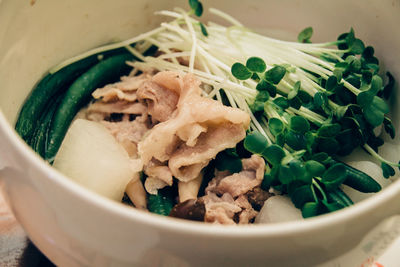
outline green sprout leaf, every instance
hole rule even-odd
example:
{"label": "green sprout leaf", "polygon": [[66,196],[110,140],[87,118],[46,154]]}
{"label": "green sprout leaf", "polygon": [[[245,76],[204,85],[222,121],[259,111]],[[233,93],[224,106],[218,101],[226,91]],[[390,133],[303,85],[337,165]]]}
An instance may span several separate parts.
{"label": "green sprout leaf", "polygon": [[234,63],[231,68],[232,75],[235,77],[240,80],[245,80],[249,79],[252,75],[252,73],[247,67],[240,63]]}
{"label": "green sprout leaf", "polygon": [[215,167],[220,171],[228,170],[229,172],[233,173],[237,173],[241,171],[242,169],[242,162],[238,155],[229,151],[225,150],[217,154],[216,158],[215,159]]}
{"label": "green sprout leaf", "polygon": [[286,69],[283,67],[278,65],[265,72],[264,78],[274,84],[278,84],[282,79],[284,76],[286,72]]}
{"label": "green sprout leaf", "polygon": [[308,218],[317,216],[317,215],[321,214],[321,208],[319,203],[313,202],[307,202],[302,208],[302,215],[304,218]]}
{"label": "green sprout leaf", "polygon": [[384,126],[385,131],[389,134],[392,139],[394,139],[395,135],[395,129],[390,119],[386,117],[384,117],[384,122],[383,120]]}
{"label": "green sprout leaf", "polygon": [[199,24],[201,29],[202,34],[206,37],[208,37],[208,32],[204,24],[200,22]]}
{"label": "green sprout leaf", "polygon": [[203,7],[201,2],[197,0],[189,0],[189,4],[192,10],[196,16],[200,17],[202,15],[203,11]]}
{"label": "green sprout leaf", "polygon": [[268,146],[268,142],[264,135],[257,131],[255,131],[247,135],[244,141],[244,148],[250,152],[257,154],[261,154],[266,148]]}
{"label": "green sprout leaf", "polygon": [[297,38],[298,42],[303,43],[311,43],[311,41],[310,40],[313,34],[313,29],[312,27],[308,27],[304,29],[299,33]]}
{"label": "green sprout leaf", "polygon": [[262,154],[267,160],[270,164],[275,165],[279,165],[286,154],[280,146],[274,144],[265,148],[265,149],[262,153]]}
{"label": "green sprout leaf", "polygon": [[301,101],[303,103],[309,103],[312,99],[312,97],[306,92],[302,90],[299,90],[297,94],[297,96]]}
{"label": "green sprout leaf", "polygon": [[340,132],[341,128],[340,124],[336,123],[332,124],[326,124],[321,126],[318,130],[318,136],[323,137],[335,137]]}
{"label": "green sprout leaf", "polygon": [[277,182],[276,176],[271,174],[272,173],[268,173],[264,174],[264,177],[262,182],[261,187],[263,190],[268,191],[271,186]]}
{"label": "green sprout leaf", "polygon": [[370,91],[368,90],[369,91],[364,91],[358,94],[357,99],[357,104],[361,106],[361,107],[365,107],[369,106],[372,102],[375,95]]}
{"label": "green sprout leaf", "polygon": [[295,176],[290,167],[291,166],[285,165],[281,165],[279,168],[279,180],[282,184],[286,185],[290,183],[295,180],[296,177]]}
{"label": "green sprout leaf", "polygon": [[371,79],[371,86],[370,91],[374,94],[376,95],[378,92],[382,90],[383,82],[381,77],[377,75],[374,75]]}
{"label": "green sprout leaf", "polygon": [[268,91],[259,91],[257,95],[255,100],[257,101],[264,102],[269,101],[267,100],[271,97],[270,96]]}
{"label": "green sprout leaf", "polygon": [[298,116],[295,116],[291,117],[289,125],[291,130],[301,134],[303,134],[309,131],[310,129],[310,125],[308,121],[304,117]]}
{"label": "green sprout leaf", "polygon": [[263,59],[262,59],[258,57],[251,57],[247,60],[246,65],[246,66],[250,71],[254,72],[263,73],[266,69],[266,65]]}
{"label": "green sprout leaf", "polygon": [[336,76],[333,75],[329,77],[326,82],[325,89],[329,91],[334,91],[334,90],[336,87],[338,83],[338,80]]}
{"label": "green sprout leaf", "polygon": [[289,145],[292,149],[297,150],[302,150],[307,148],[307,140],[304,134],[290,130],[289,132],[288,130],[285,136],[285,140],[288,146]]}
{"label": "green sprout leaf", "polygon": [[330,162],[331,161],[331,157],[325,152],[318,152],[320,153],[313,154],[311,158],[311,160],[314,160],[323,164],[326,164]]}
{"label": "green sprout leaf", "polygon": [[273,100],[274,104],[276,104],[276,105],[284,110],[288,108],[289,108],[289,104],[288,100],[284,97],[278,97]]}
{"label": "green sprout leaf", "polygon": [[358,55],[358,54],[362,54],[365,48],[365,46],[361,39],[355,39],[350,46],[350,51],[355,54]]}
{"label": "green sprout leaf", "polygon": [[372,101],[370,105],[363,108],[363,113],[366,120],[374,127],[376,127],[382,124],[384,120],[384,115],[388,113],[389,112],[389,108],[385,101],[380,98],[376,96],[374,96]]}
{"label": "green sprout leaf", "polygon": [[309,173],[311,177],[318,177],[322,176],[326,169],[324,165],[317,161],[313,160],[309,160],[305,163],[305,167],[306,169]]}
{"label": "green sprout leaf", "polygon": [[340,163],[337,163],[332,166],[327,170],[323,173],[321,182],[324,184],[328,191],[329,190],[335,190],[338,186],[342,184],[343,182],[347,177],[346,173],[346,169],[344,165]]}
{"label": "green sprout leaf", "polygon": [[321,108],[323,109],[328,103],[328,99],[326,95],[320,92],[318,92],[314,95],[313,102],[315,107],[317,108]]}
{"label": "green sprout leaf", "polygon": [[290,100],[294,99],[298,94],[301,86],[301,82],[299,81],[297,81],[294,85],[292,90],[289,93],[287,98]]}
{"label": "green sprout leaf", "polygon": [[261,79],[257,85],[256,88],[258,91],[268,91],[270,95],[270,96],[275,97],[276,95],[276,89],[275,85],[274,85],[268,81],[264,80],[266,79]]}
{"label": "green sprout leaf", "polygon": [[291,199],[296,208],[300,208],[299,209],[303,207],[305,203],[310,202],[314,200],[313,194],[310,185],[302,185],[304,186],[300,186],[293,190],[290,194]]}
{"label": "green sprout leaf", "polygon": [[189,4],[192,10],[194,10],[198,7],[199,1],[197,0],[189,0]]}
{"label": "green sprout leaf", "polygon": [[383,173],[384,178],[388,178],[395,175],[395,170],[391,166],[384,162],[383,163],[382,161],[381,166]]}
{"label": "green sprout leaf", "polygon": [[280,119],[276,118],[271,118],[268,122],[269,129],[274,136],[276,136],[281,133],[282,133],[284,129],[284,125],[282,121]]}
{"label": "green sprout leaf", "polygon": [[289,99],[289,103],[291,107],[294,107],[292,108],[299,110],[302,105],[302,103],[299,97],[295,96],[297,97],[295,97],[291,99]]}
{"label": "green sprout leaf", "polygon": [[310,184],[312,181],[312,176],[311,176],[303,163],[303,161],[298,159],[297,159],[290,161],[289,164],[291,171],[294,176],[294,179],[303,183]]}
{"label": "green sprout leaf", "polygon": [[338,141],[334,138],[332,138],[318,137],[318,150],[322,152],[325,152],[331,155],[334,155],[339,150],[340,146]]}

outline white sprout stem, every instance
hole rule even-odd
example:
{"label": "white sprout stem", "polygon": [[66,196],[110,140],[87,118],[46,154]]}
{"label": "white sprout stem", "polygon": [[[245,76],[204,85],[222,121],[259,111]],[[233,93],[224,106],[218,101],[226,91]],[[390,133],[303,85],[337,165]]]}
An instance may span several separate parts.
{"label": "white sprout stem", "polygon": [[272,143],[272,141],[271,141],[266,133],[263,128],[254,116],[253,113],[250,113],[250,117],[252,122],[255,126],[256,130],[260,132],[260,133],[265,136],[268,144],[269,145],[273,144]]}
{"label": "white sprout stem", "polygon": [[289,110],[288,111],[293,114],[299,115],[306,118],[311,122],[312,122],[317,125],[322,125],[326,119],[318,114],[315,113],[310,110],[306,109],[307,108],[302,107],[299,109],[295,109],[291,107],[287,109]]}
{"label": "white sprout stem", "polygon": [[182,9],[181,13],[185,20],[192,39],[192,45],[189,63],[189,72],[193,74],[195,59],[197,48],[197,39],[195,31],[194,31],[192,23],[189,18],[187,14]]}
{"label": "white sprout stem", "polygon": [[395,167],[399,167],[399,164],[394,162],[389,161],[380,156],[376,151],[367,144],[363,144],[365,145],[363,147],[376,159],[383,163],[385,163],[391,166]]}
{"label": "white sprout stem", "polygon": [[130,46],[125,46],[125,47],[131,54],[135,56],[139,59],[143,61],[144,61],[145,57],[139,52],[135,49]]}
{"label": "white sprout stem", "polygon": [[49,70],[49,73],[54,73],[66,66],[85,58],[93,55],[96,54],[115,49],[128,46],[139,41],[143,40],[148,37],[156,34],[164,30],[160,27],[153,30],[139,35],[130,39],[120,42],[103,46],[93,49],[90,50],[79,55],[66,60],[54,67]]}

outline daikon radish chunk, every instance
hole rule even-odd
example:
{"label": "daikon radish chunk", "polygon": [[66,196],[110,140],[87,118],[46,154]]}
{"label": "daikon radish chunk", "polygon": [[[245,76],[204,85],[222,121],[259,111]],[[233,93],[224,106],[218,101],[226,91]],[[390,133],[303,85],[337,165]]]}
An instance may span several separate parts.
{"label": "daikon radish chunk", "polygon": [[83,186],[106,197],[117,201],[121,201],[127,184],[133,178],[135,173],[131,165],[132,164],[127,153],[104,126],[96,122],[81,119],[77,119],[71,125],[54,160],[54,167],[71,179],[77,182]]}
{"label": "daikon radish chunk", "polygon": [[299,220],[303,220],[302,213],[301,215],[301,210],[297,209],[291,201],[289,197],[285,196],[277,195],[279,196],[273,196],[267,199],[255,220],[255,223],[275,223],[291,221]]}

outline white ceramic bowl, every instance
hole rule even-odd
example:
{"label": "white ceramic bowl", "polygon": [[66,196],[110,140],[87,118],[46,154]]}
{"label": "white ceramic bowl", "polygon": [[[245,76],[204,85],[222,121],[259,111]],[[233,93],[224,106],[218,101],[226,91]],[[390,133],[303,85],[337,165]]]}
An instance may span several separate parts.
{"label": "white ceramic bowl", "polygon": [[[152,16],[155,10],[174,8],[177,4],[187,7],[186,1],[171,1],[119,0],[108,1],[88,0],[37,0],[33,6],[28,1],[0,0],[0,138],[0,176],[6,186],[4,191],[15,215],[35,244],[56,264],[64,266],[130,266],[134,265],[165,266],[243,266],[254,265],[283,266],[308,266],[329,259],[349,250],[375,225],[387,216],[400,212],[400,180],[373,197],[352,207],[335,213],[304,221],[271,225],[256,225],[236,227],[217,226],[166,218],[137,211],[94,194],[72,182],[46,164],[17,136],[13,128],[20,107],[33,85],[50,66],[90,48],[119,39],[130,37],[157,25],[161,18]],[[373,45],[385,68],[389,69],[395,77],[400,78],[400,36],[397,27],[400,23],[400,2],[389,0],[326,1],[314,0],[305,1],[295,0],[245,1],[222,0],[218,1],[204,1],[204,7],[212,6],[225,10],[253,28],[270,28],[295,33],[312,24],[316,33],[313,40],[332,40],[340,33],[354,27],[358,36],[368,44]],[[395,126],[399,134],[398,112],[399,93],[393,98]],[[393,156],[399,156],[399,141],[391,145]]]}

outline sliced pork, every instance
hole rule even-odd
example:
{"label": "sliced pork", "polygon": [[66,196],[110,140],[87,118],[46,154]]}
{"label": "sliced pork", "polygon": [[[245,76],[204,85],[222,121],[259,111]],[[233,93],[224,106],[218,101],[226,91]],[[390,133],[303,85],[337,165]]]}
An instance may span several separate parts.
{"label": "sliced pork", "polygon": [[155,75],[151,80],[163,88],[179,94],[179,98],[176,109],[171,118],[154,126],[152,129],[139,144],[139,153],[145,164],[154,158],[159,161],[164,162],[168,161],[168,165],[174,177],[181,181],[187,182],[196,178],[199,174],[202,168],[222,150],[233,147],[241,140],[245,137],[245,131],[248,127],[250,120],[249,115],[241,110],[229,107],[223,106],[220,102],[202,97],[201,96],[200,82],[191,74],[182,76],[174,72],[165,71]]}

